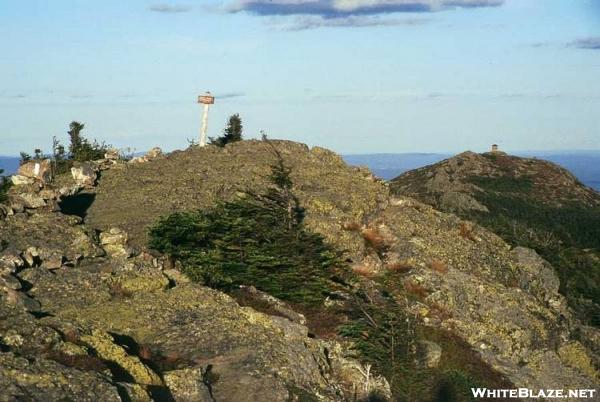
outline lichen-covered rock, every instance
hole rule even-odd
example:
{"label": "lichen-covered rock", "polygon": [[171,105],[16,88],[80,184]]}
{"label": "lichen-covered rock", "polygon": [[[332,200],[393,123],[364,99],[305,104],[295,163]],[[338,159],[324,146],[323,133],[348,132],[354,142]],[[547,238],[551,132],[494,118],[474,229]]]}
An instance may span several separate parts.
{"label": "lichen-covered rock", "polygon": [[19,357],[10,352],[0,353],[0,401],[61,401],[68,400],[86,402],[95,402],[99,401],[114,402],[122,401],[119,395],[117,388],[110,383],[105,376],[97,373],[69,368],[50,360],[40,359],[27,359],[23,357]]}
{"label": "lichen-covered rock", "polygon": [[10,306],[23,309],[30,312],[40,312],[40,306],[39,302],[34,299],[30,297],[26,294],[17,290],[10,288],[6,287],[0,291],[0,302],[5,303]]}
{"label": "lichen-covered rock", "polygon": [[[176,152],[143,164],[113,164],[91,192],[97,195],[82,226],[81,219],[41,210],[33,215],[17,213],[0,221],[0,290],[0,386],[18,393],[19,372],[29,372],[28,381],[39,380],[33,387],[35,397],[45,389],[53,400],[59,396],[85,401],[93,388],[101,400],[126,399],[144,401],[164,397],[178,401],[212,401],[364,400],[372,390],[390,398],[390,385],[366,364],[349,356],[349,343],[311,338],[301,316],[279,300],[260,296],[280,316],[271,316],[240,305],[225,294],[190,282],[166,260],[144,250],[147,227],[167,213],[213,206],[216,200],[229,199],[245,189],[260,192],[268,187],[269,166],[275,159],[270,146],[274,144],[292,169],[294,190],[307,210],[307,224],[345,252],[356,272],[365,278],[355,285],[375,290],[382,280],[393,299],[427,330],[451,334],[477,353],[484,366],[509,379],[515,387],[542,388],[591,388],[597,385],[600,337],[597,329],[581,326],[558,293],[558,281],[547,263],[529,249],[512,249],[495,234],[406,197],[389,198],[387,187],[365,170],[348,168],[334,152],[287,142],[246,141],[221,148],[207,147]],[[443,370],[452,350],[436,343],[418,342],[422,366]],[[3,355],[24,356],[17,371],[1,371]],[[448,185],[448,171],[434,178],[431,185],[442,190]],[[69,376],[66,383],[47,382],[48,373]],[[57,266],[58,256],[64,256],[61,267],[50,271],[41,267]],[[136,246],[140,253],[129,253],[128,242]],[[70,187],[62,177],[56,188]],[[28,314],[27,302],[37,313]],[[328,298],[329,305],[344,302]]]}
{"label": "lichen-covered rock", "polygon": [[153,159],[163,155],[162,149],[159,147],[155,147],[151,149],[145,154],[145,157],[148,159]]}
{"label": "lichen-covered rock", "polygon": [[[444,329],[459,336],[479,352],[484,361],[519,387],[549,388],[552,378],[560,379],[559,384],[578,384],[579,388],[592,387],[596,379],[589,374],[574,369],[555,351],[563,345],[570,343],[575,335],[571,331],[579,325],[567,307],[564,299],[558,292],[558,280],[546,262],[530,249],[512,249],[497,236],[477,226],[473,226],[468,236],[461,234],[462,221],[453,215],[441,213],[428,206],[412,201],[403,202],[395,201],[376,217],[386,229],[386,233],[392,233],[395,238],[386,240],[389,251],[397,259],[411,261],[411,269],[395,278],[399,302],[409,295],[408,309],[426,325]],[[589,357],[590,349],[583,348]],[[476,236],[481,241],[472,241]]]}
{"label": "lichen-covered rock", "polygon": [[35,209],[45,207],[46,205],[44,198],[37,194],[33,193],[21,193],[17,195],[12,197],[11,198],[11,202],[23,204],[27,208]]}
{"label": "lichen-covered rock", "polygon": [[44,258],[51,257],[53,253],[65,257],[67,261],[75,262],[81,257],[95,257],[104,253],[87,234],[84,227],[78,224],[80,221],[78,217],[68,216],[56,213],[40,212],[29,216],[22,214],[10,216],[0,222],[0,241],[4,242],[5,246],[20,253],[25,253],[29,248],[29,252],[23,255],[30,260],[29,265],[34,265],[33,258],[39,257],[42,263]]}
{"label": "lichen-covered rock", "polygon": [[[54,275],[38,269],[23,270],[19,275],[33,286],[29,293],[41,303],[43,311],[53,315],[53,319],[74,323],[79,326],[94,326],[114,337],[118,335],[132,340],[138,345],[145,345],[145,358],[157,360],[169,366],[165,371],[186,370],[196,373],[211,369],[211,378],[218,378],[212,391],[218,400],[277,400],[287,398],[293,390],[301,389],[308,395],[319,395],[326,400],[341,400],[352,393],[352,383],[357,384],[362,381],[359,371],[345,379],[350,384],[342,383],[336,366],[340,360],[351,361],[341,357],[329,363],[334,359],[326,357],[329,344],[309,338],[307,328],[280,317],[272,317],[238,305],[233,299],[219,292],[191,283],[168,288],[166,277],[162,281],[141,267],[133,270],[110,274],[88,269],[84,273],[77,270],[60,270]],[[123,358],[122,349],[117,353],[110,339],[100,337],[102,343],[85,336],[81,339],[98,351],[98,355],[107,360],[118,361]],[[184,390],[183,394],[202,392],[202,378],[178,378],[174,373],[164,381]],[[131,372],[138,372],[127,363],[118,363]],[[141,374],[135,383],[149,383]],[[136,283],[162,285],[158,286],[132,286]],[[122,284],[116,292],[114,287],[115,283]]]}
{"label": "lichen-covered rock", "polygon": [[19,167],[18,171],[18,175],[34,179],[44,184],[49,182],[52,177],[52,172],[51,161],[48,159],[41,160],[37,160],[31,161],[26,162]]}
{"label": "lichen-covered rock", "polygon": [[128,234],[121,229],[115,227],[108,229],[108,231],[100,233],[100,242],[105,252],[113,258],[129,258],[132,254],[132,250],[127,246],[128,238]]}
{"label": "lichen-covered rock", "polygon": [[110,149],[106,151],[104,155],[104,158],[108,160],[119,160],[120,158],[120,154],[118,149]]}
{"label": "lichen-covered rock", "polygon": [[128,373],[132,378],[134,383],[148,385],[162,385],[162,381],[158,375],[141,362],[137,356],[133,356],[129,354],[120,346],[115,343],[113,338],[108,334],[100,330],[93,330],[90,335],[81,336],[81,341],[93,347],[98,356],[106,361],[112,362],[116,364]]}
{"label": "lichen-covered rock", "polygon": [[307,322],[305,317],[301,314],[296,312],[286,303],[268,294],[257,289],[253,286],[241,286],[240,291],[244,293],[247,297],[264,304],[270,308],[273,312],[301,325],[306,325]]}
{"label": "lichen-covered rock", "polygon": [[85,187],[92,187],[96,184],[98,170],[96,164],[92,162],[84,162],[76,166],[72,167],[71,170],[72,175],[77,185]]}
{"label": "lichen-covered rock", "polygon": [[167,385],[173,396],[178,402],[213,402],[214,399],[211,396],[212,388],[209,392],[209,389],[203,380],[204,372],[202,368],[188,368],[186,369],[174,370],[166,372],[163,377],[166,385]]}
{"label": "lichen-covered rock", "polygon": [[15,186],[30,185],[34,183],[35,183],[35,179],[31,177],[24,176],[19,174],[15,175],[11,175],[11,181]]}

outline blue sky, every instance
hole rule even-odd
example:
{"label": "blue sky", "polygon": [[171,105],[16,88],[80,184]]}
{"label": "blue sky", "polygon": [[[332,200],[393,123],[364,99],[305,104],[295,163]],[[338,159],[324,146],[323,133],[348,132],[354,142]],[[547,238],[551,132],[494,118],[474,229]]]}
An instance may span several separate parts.
{"label": "blue sky", "polygon": [[13,154],[38,147],[49,150],[53,134],[66,142],[66,129],[71,119],[85,122],[87,136],[119,146],[143,150],[158,145],[168,150],[185,148],[199,133],[200,109],[195,96],[209,89],[218,97],[210,115],[209,136],[219,135],[229,115],[240,112],[248,138],[258,137],[261,129],[274,138],[284,138],[327,147],[342,153],[484,151],[494,142],[506,150],[600,149],[600,2],[593,0],[249,0],[234,1],[54,0],[1,0],[0,11],[0,154]]}

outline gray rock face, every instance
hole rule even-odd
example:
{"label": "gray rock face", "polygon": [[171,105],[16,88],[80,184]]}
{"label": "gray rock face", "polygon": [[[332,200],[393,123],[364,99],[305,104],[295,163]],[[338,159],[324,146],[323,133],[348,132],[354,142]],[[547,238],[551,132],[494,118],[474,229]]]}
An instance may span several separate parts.
{"label": "gray rock face", "polygon": [[86,402],[107,401],[121,402],[121,398],[116,387],[110,384],[102,374],[71,369],[53,361],[41,359],[30,361],[23,357],[18,357],[10,353],[0,353],[0,401],[52,401],[69,400]]}
{"label": "gray rock face", "polygon": [[113,258],[129,258],[132,254],[132,250],[127,246],[128,237],[127,233],[122,230],[118,228],[111,228],[106,232],[102,232],[99,237],[101,245],[108,255],[109,255]]}
{"label": "gray rock face", "polygon": [[33,179],[45,184],[50,181],[52,176],[51,161],[47,159],[36,161],[30,161],[25,163],[19,167],[18,171],[18,175]]}
{"label": "gray rock face", "polygon": [[83,162],[78,166],[72,167],[71,170],[72,175],[77,185],[85,187],[93,187],[97,179],[97,172],[98,170],[96,166],[93,162]]}
{"label": "gray rock face", "polygon": [[22,204],[25,208],[29,208],[33,209],[45,207],[46,203],[44,199],[40,195],[33,193],[22,193],[15,197],[10,201]]}
{"label": "gray rock face", "polygon": [[21,175],[12,175],[11,177],[11,181],[14,185],[18,186],[23,185],[31,185],[31,184],[35,183],[35,179],[33,178]]}
{"label": "gray rock face", "polygon": [[560,283],[551,265],[538,255],[534,250],[522,247],[515,247],[511,252],[511,256],[516,264],[517,270],[517,279],[521,288],[527,292],[537,297],[540,301],[557,306],[562,302],[562,298],[560,297],[558,292]]}
{"label": "gray rock face", "polygon": [[443,209],[446,210],[458,212],[472,210],[477,211],[488,212],[488,208],[480,203],[473,197],[467,194],[461,192],[453,191],[449,191],[444,193],[440,197],[439,202]]}
{"label": "gray rock face", "polygon": [[[532,250],[519,248],[513,250],[495,235],[479,227],[473,227],[473,232],[466,236],[461,235],[461,221],[453,215],[441,213],[428,206],[406,199],[406,202],[395,202],[378,216],[379,221],[386,223],[378,227],[379,232],[393,235],[387,241],[394,258],[410,262],[413,268],[397,279],[399,287],[411,290],[420,289],[415,301],[414,293],[408,307],[423,323],[458,335],[474,348],[491,367],[505,375],[518,387],[543,388],[551,387],[552,379],[561,379],[561,384],[576,384],[580,388],[593,387],[599,375],[591,362],[595,353],[577,341],[572,330],[579,325],[567,307],[565,299],[558,293],[558,280],[548,264]],[[431,261],[443,261],[443,269],[433,265]],[[559,352],[567,345],[571,345],[563,352]]]}

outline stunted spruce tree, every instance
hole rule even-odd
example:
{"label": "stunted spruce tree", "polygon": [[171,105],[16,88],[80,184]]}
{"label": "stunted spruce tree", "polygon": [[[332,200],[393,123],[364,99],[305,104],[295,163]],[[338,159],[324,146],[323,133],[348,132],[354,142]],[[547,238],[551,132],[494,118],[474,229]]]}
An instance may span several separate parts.
{"label": "stunted spruce tree", "polygon": [[85,128],[85,124],[76,121],[72,121],[69,126],[68,134],[70,139],[69,152],[72,160],[81,162],[95,160],[103,158],[105,153],[109,146],[103,143],[99,143],[95,140],[92,142],[82,136],[81,131]]}
{"label": "stunted spruce tree", "polygon": [[229,117],[227,126],[224,130],[223,135],[217,138],[210,138],[210,144],[215,145],[222,147],[229,143],[233,142],[242,141],[242,136],[243,128],[242,121],[239,115],[237,113]]}
{"label": "stunted spruce tree", "polygon": [[4,170],[0,168],[0,203],[4,202],[7,198],[7,194],[6,193],[11,183],[10,182],[6,176],[3,176]]}
{"label": "stunted spruce tree", "polygon": [[305,306],[320,305],[335,285],[330,280],[336,268],[342,265],[337,252],[325,242],[323,238],[305,227],[303,210],[293,192],[289,169],[277,152],[277,161],[271,167],[271,188],[262,194],[247,193],[231,201],[220,202],[213,209],[178,213],[162,218],[150,231],[150,247],[167,254],[181,262],[184,272],[194,280],[225,291],[233,291],[240,285],[251,285],[276,297]]}

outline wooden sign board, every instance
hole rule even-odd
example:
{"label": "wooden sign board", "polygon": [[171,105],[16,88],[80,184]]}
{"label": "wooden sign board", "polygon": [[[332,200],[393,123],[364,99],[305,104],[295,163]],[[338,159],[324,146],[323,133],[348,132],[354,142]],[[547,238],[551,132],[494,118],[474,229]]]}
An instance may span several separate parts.
{"label": "wooden sign board", "polygon": [[206,95],[202,95],[198,97],[198,103],[205,104],[214,104],[214,96]]}

